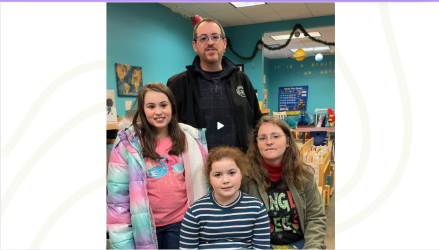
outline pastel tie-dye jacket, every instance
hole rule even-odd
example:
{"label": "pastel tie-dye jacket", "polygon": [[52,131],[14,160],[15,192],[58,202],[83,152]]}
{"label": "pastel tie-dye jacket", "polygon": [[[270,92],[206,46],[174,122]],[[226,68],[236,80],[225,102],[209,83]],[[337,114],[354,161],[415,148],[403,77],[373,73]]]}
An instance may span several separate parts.
{"label": "pastel tie-dye jacket", "polygon": [[[107,226],[110,237],[110,244],[113,249],[157,249],[158,247],[153,216],[148,197],[147,182],[144,159],[140,146],[139,140],[132,125],[119,131],[110,156],[108,169],[107,184]],[[187,147],[185,151],[182,155],[185,172],[185,179],[187,188],[188,202],[188,207],[195,201],[207,194],[207,185],[206,180],[203,174],[203,168],[207,153],[207,146],[205,136],[205,129],[199,130],[185,124],[179,124],[186,136],[187,143]]]}

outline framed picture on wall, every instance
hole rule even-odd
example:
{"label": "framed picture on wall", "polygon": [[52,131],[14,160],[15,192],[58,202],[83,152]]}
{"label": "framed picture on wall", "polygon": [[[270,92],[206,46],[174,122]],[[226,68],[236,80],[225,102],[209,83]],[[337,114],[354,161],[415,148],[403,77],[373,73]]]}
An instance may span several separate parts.
{"label": "framed picture on wall", "polygon": [[244,64],[236,64],[236,65],[240,70],[240,71],[244,72]]}
{"label": "framed picture on wall", "polygon": [[115,68],[116,66],[116,77],[118,96],[132,96],[136,97],[141,89],[143,88],[142,67],[122,64],[116,63]]}
{"label": "framed picture on wall", "polygon": [[117,123],[117,115],[115,99],[115,95],[114,90],[107,90],[106,97],[107,97],[106,102],[106,114],[107,124],[112,124]]}

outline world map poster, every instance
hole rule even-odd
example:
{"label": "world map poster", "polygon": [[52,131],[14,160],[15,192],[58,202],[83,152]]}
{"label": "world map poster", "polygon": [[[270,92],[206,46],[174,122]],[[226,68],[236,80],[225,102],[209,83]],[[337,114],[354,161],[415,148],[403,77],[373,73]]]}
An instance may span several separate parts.
{"label": "world map poster", "polygon": [[139,92],[143,87],[142,68],[138,66],[134,66],[116,63],[116,70],[117,84],[118,96],[137,96]]}

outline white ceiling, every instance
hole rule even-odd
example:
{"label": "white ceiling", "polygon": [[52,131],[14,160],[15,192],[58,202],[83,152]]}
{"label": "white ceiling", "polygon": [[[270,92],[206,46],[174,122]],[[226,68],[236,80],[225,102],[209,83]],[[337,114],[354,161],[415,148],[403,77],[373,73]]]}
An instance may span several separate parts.
{"label": "white ceiling", "polygon": [[[288,46],[284,50],[271,51],[264,48],[264,57],[271,59],[280,59],[290,57],[294,54],[290,49],[308,48],[321,47],[325,47],[326,45],[315,42],[308,38],[295,38],[290,41]],[[328,42],[335,42],[335,26],[331,26],[333,27],[329,27],[310,29],[305,29],[308,33],[317,31],[321,33],[322,37],[316,37],[317,39]],[[271,36],[278,35],[290,35],[292,30],[289,31],[281,32],[265,33],[263,39],[265,44],[274,46],[279,45],[283,45],[288,40],[279,40],[277,41],[271,38]],[[332,54],[329,49],[328,51],[320,51],[316,52],[310,51],[306,51],[306,56],[314,56],[319,53],[323,55],[328,55]]]}
{"label": "white ceiling", "polygon": [[[190,18],[191,16],[198,15],[204,18],[213,18],[217,20],[225,27],[280,21],[316,17],[320,16],[335,15],[335,3],[278,3],[268,2],[264,5],[240,8],[236,8],[228,2],[217,2],[204,3],[194,2],[192,3],[160,3],[186,18]],[[292,39],[286,49],[271,52],[264,48],[264,57],[272,59],[278,59],[290,57],[294,54],[289,49],[321,47],[325,45],[311,41],[309,38]],[[315,29],[306,29],[307,32],[319,31],[323,36],[315,38],[329,42],[335,42],[335,26],[331,27],[327,27]],[[284,32],[265,33],[263,40],[266,44],[274,45],[278,44],[283,45],[286,40],[275,41],[269,36],[276,35],[291,34],[292,28]],[[306,52],[306,56],[315,56],[314,52]],[[323,55],[332,53],[328,51],[326,52],[321,52]]]}

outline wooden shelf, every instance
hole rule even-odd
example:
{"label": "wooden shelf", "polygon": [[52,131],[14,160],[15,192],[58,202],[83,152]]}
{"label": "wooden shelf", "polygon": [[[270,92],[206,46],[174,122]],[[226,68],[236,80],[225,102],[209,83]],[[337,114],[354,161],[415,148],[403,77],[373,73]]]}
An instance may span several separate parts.
{"label": "wooden shelf", "polygon": [[[119,129],[117,124],[124,119],[123,117],[121,118],[118,117],[117,120],[118,123],[117,123],[113,124],[107,124],[107,130],[117,130]],[[106,140],[107,144],[111,144],[115,142],[115,139],[109,139],[107,138]]]}
{"label": "wooden shelf", "polygon": [[304,144],[302,139],[295,139],[295,141],[299,146],[299,151],[301,156],[303,157],[304,154],[308,152],[309,152],[310,148],[314,145],[314,138],[309,138],[311,139],[306,139],[305,143]]}
{"label": "wooden shelf", "polygon": [[117,130],[118,128],[118,124],[107,124],[107,130]]}
{"label": "wooden shelf", "polygon": [[118,123],[124,119],[122,116],[122,118],[118,117],[117,119],[117,123],[111,124],[107,124],[107,130],[118,130]]}
{"label": "wooden shelf", "polygon": [[326,184],[327,179],[326,178],[329,173],[329,171],[327,171],[331,168],[329,168],[330,164],[331,154],[327,154],[327,155],[324,160],[323,163],[319,163],[319,173],[320,177],[319,178],[319,186],[324,187]]}
{"label": "wooden shelf", "polygon": [[[319,163],[319,183],[318,185],[319,191],[323,199],[323,191],[327,182],[327,176],[331,174],[331,178],[329,196],[332,196],[334,190],[335,170],[335,166],[331,165],[331,158],[332,152],[328,153],[322,163]],[[300,126],[295,129],[291,129],[292,132],[315,132],[322,131],[331,132],[335,132],[335,127],[315,127],[312,125],[305,126]],[[304,137],[301,139],[295,139],[296,143],[300,145],[299,149],[301,157],[310,150],[310,146],[314,146],[314,142],[313,138],[309,139],[305,139]]]}
{"label": "wooden shelf", "polygon": [[262,115],[266,115],[270,116],[270,109],[262,109],[261,111]]}
{"label": "wooden shelf", "polygon": [[308,125],[304,126],[299,126],[295,129],[292,129],[293,132],[317,132],[322,131],[331,132],[335,132],[335,127],[316,127],[312,125]]}
{"label": "wooden shelf", "polygon": [[331,164],[331,168],[330,168],[332,172],[331,178],[330,189],[330,196],[332,196],[333,192],[335,188],[334,189],[335,175],[335,164],[333,167]]}
{"label": "wooden shelf", "polygon": [[[327,177],[330,173],[332,171],[331,177],[330,194],[331,196],[334,190],[334,185],[333,187],[335,172],[335,166],[331,166],[331,153],[328,153],[322,162],[323,163],[318,163],[319,169],[319,180],[318,187],[320,195],[324,198],[323,195],[323,191],[327,181]],[[315,145],[314,144],[314,139],[312,138],[310,139],[306,139],[305,143],[302,142],[303,139],[295,139],[295,142],[298,144],[301,157],[306,153],[310,151],[311,146]]]}
{"label": "wooden shelf", "polygon": [[[335,127],[315,127],[312,125],[306,125],[304,126],[299,126],[295,129],[290,129],[293,133],[296,132],[321,132],[319,131],[328,132],[335,132]],[[305,143],[305,139],[303,136],[302,141],[303,139],[303,143]]]}

